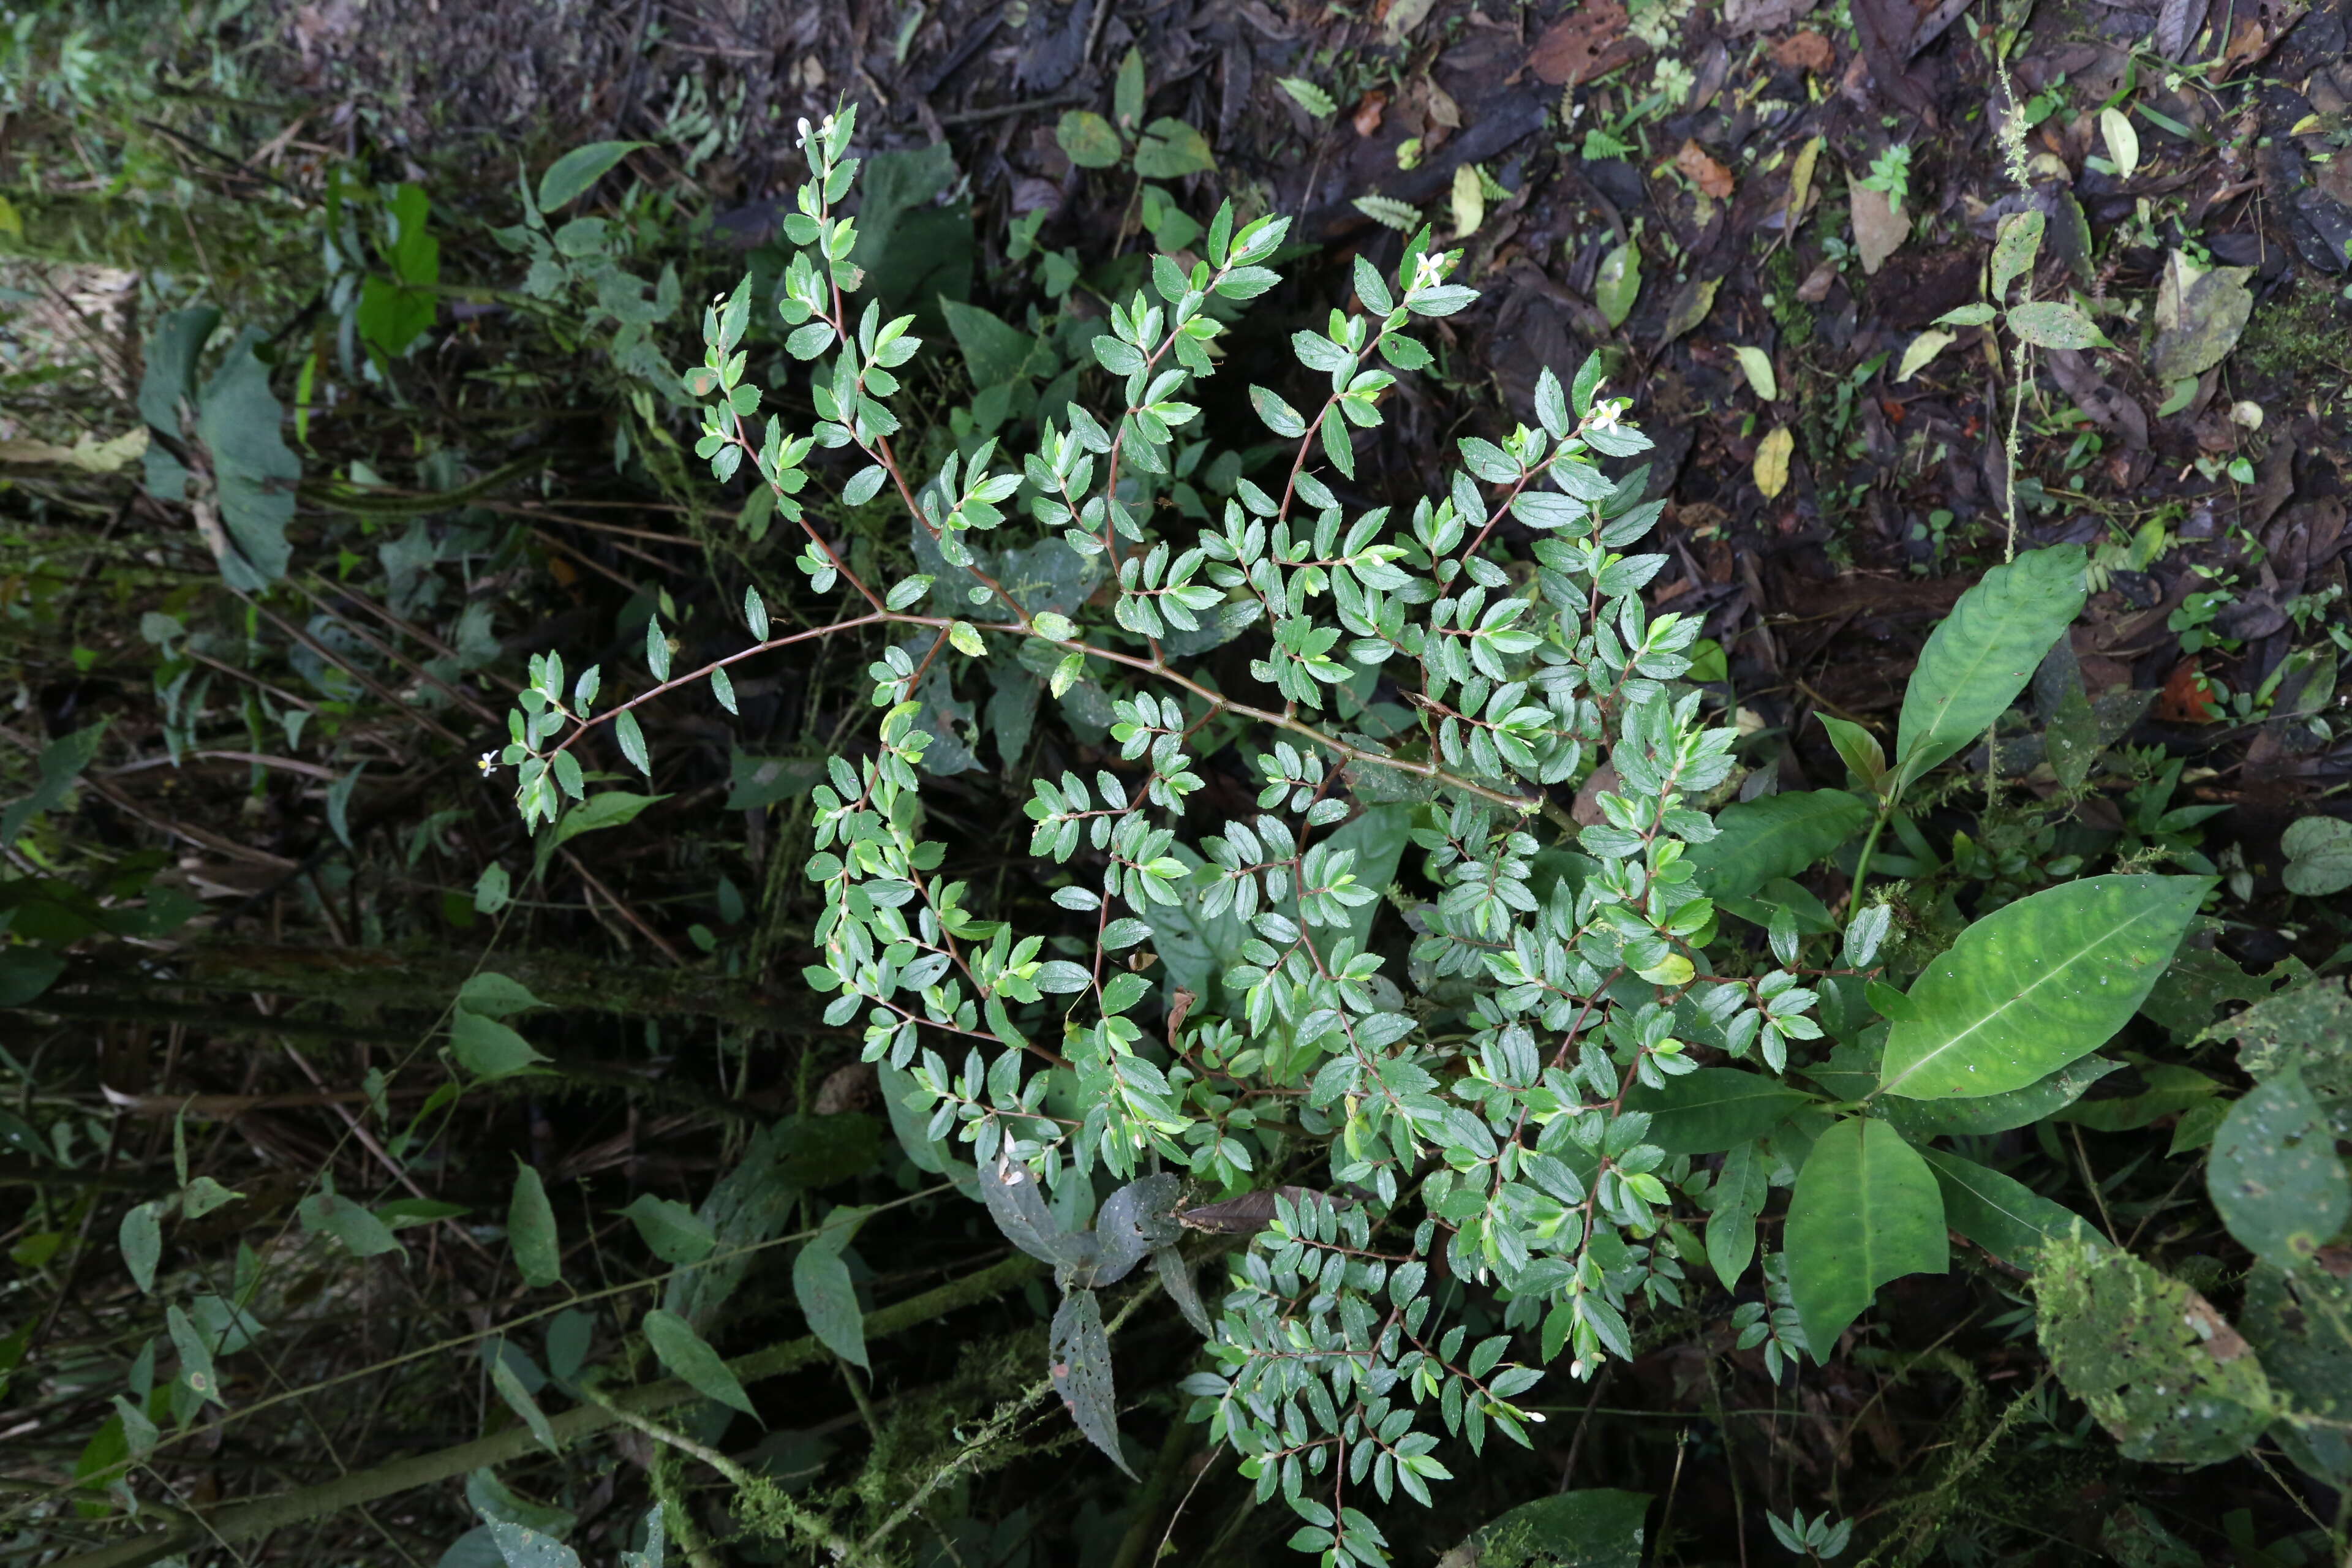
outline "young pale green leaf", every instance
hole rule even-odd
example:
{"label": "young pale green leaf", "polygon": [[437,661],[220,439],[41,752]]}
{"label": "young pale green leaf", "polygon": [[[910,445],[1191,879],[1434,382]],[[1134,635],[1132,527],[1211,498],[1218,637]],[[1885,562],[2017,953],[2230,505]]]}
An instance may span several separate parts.
{"label": "young pale green leaf", "polygon": [[712,1250],[716,1238],[709,1223],[682,1204],[644,1193],[620,1213],[632,1220],[651,1252],[667,1263],[684,1264],[698,1261]]}
{"label": "young pale green leaf", "polygon": [[2009,1176],[1946,1151],[1928,1149],[1922,1153],[1941,1191],[1947,1226],[1995,1258],[2018,1268],[2033,1269],[2044,1247],[2053,1242],[2078,1237],[2095,1247],[2106,1245],[2077,1213],[2036,1193]]}
{"label": "young pale green leaf", "polygon": [[1612,330],[1622,327],[1631,314],[1639,295],[1642,279],[1640,253],[1631,243],[1617,246],[1602,258],[1594,280],[1594,300]]}
{"label": "young pale green leaf", "polygon": [[1816,1141],[1798,1176],[1784,1231],[1790,1291],[1808,1343],[1818,1361],[1826,1361],[1842,1332],[1869,1306],[1878,1286],[1910,1273],[1942,1273],[1948,1265],[1948,1247],[1940,1191],[1927,1165],[1891,1126],[1881,1121],[1852,1117],[1835,1123]]}
{"label": "young pale green leaf", "polygon": [[1173,180],[1193,174],[1213,172],[1216,166],[1209,142],[1200,131],[1181,120],[1165,117],[1153,121],[1138,142],[1134,158],[1136,173],[1146,179]]}
{"label": "young pale green leaf", "polygon": [[506,1356],[501,1354],[490,1358],[489,1369],[493,1386],[514,1415],[521,1421],[542,1447],[552,1454],[562,1451],[549,1419]]}
{"label": "young pale green leaf", "polygon": [[644,1324],[648,1342],[666,1369],[708,1397],[756,1418],[757,1412],[734,1373],[683,1317],[661,1308],[646,1313]]}
{"label": "young pale green leaf", "polygon": [[1685,858],[1695,868],[1699,884],[1716,900],[1747,897],[1777,878],[1797,876],[1861,831],[1870,819],[1872,808],[1861,798],[1840,789],[1778,794],[1726,807],[1717,817],[1717,837],[1691,847]]}
{"label": "young pale green leaf", "polygon": [[2129,180],[2137,170],[2140,157],[2140,145],[2137,132],[2126,113],[2121,109],[2110,106],[2101,110],[2100,122],[2103,139],[2118,179]]}
{"label": "young pale green leaf", "polygon": [[1778,396],[1777,379],[1772,361],[1768,353],[1760,347],[1744,345],[1734,348],[1734,353],[1750,387],[1759,398],[1768,403],[1776,401]]}
{"label": "young pale green leaf", "polygon": [[2214,1138],[2207,1173],[2210,1198],[2231,1235],[2264,1261],[2287,1271],[2305,1266],[2334,1237],[2352,1213],[2352,1184],[2335,1148],[2336,1133],[2328,1114],[2305,1086],[2299,1071],[2292,1069],[2260,1084],[2233,1106]]}
{"label": "young pale green leaf", "polygon": [[527,1286],[536,1289],[558,1283],[562,1276],[561,1250],[556,1220],[539,1172],[518,1160],[516,1179],[508,1215],[508,1237],[520,1275]]}
{"label": "young pale green leaf", "polygon": [[501,1018],[547,1005],[520,982],[499,973],[486,971],[471,975],[460,987],[457,1005],[464,1010],[489,1017]]}
{"label": "young pale green leaf", "polygon": [[2081,546],[2070,544],[2023,553],[2011,564],[1993,567],[1964,595],[1929,638],[1906,689],[1899,725],[1893,797],[1898,799],[1912,783],[1980,736],[2016,700],[2052,646],[2064,634],[2084,602],[2086,557]]}
{"label": "young pale green leaf", "polygon": [[547,1058],[512,1028],[492,1018],[461,1008],[453,1015],[450,1039],[452,1054],[467,1071],[483,1079],[494,1079],[520,1072]]}
{"label": "young pale green leaf", "polygon": [[629,153],[651,144],[638,142],[608,141],[586,144],[563,154],[543,173],[537,191],[537,205],[542,213],[557,211],[578,197]]}
{"label": "young pale green leaf", "polygon": [[1861,725],[1817,711],[1816,716],[1831,737],[1832,746],[1866,789],[1876,791],[1883,782],[1886,768],[1885,750],[1877,738]]}
{"label": "young pale green leaf", "polygon": [[1916,1016],[1892,1025],[1882,1068],[1881,1091],[1917,1099],[1976,1098],[2022,1089],[2101,1047],[2131,1017],[2167,965],[2212,880],[2205,878],[2108,875],[2049,888],[2000,908],[1970,925],[1947,952],[1930,963],[1909,991]]}
{"label": "young pale green leaf", "polygon": [[1277,78],[1277,85],[1310,115],[1319,119],[1327,119],[1337,113],[1338,106],[1328,91],[1311,81],[1298,77]]}
{"label": "young pale green leaf", "polygon": [[1736,1068],[1702,1068],[1691,1073],[1668,1079],[1660,1089],[1636,1086],[1624,1100],[1625,1110],[1650,1112],[1652,1120],[1646,1140],[1671,1156],[1730,1151],[1769,1132],[1795,1110],[1813,1101],[1813,1097],[1764,1074]]}
{"label": "young pale green leaf", "polygon": [[119,1247],[135,1284],[142,1294],[152,1294],[153,1279],[161,1257],[162,1235],[159,1206],[152,1202],[136,1205],[125,1214],[118,1227]]}
{"label": "young pale green leaf", "polygon": [[818,1236],[805,1244],[795,1257],[792,1271],[795,1296],[813,1333],[838,1356],[865,1369],[870,1365],[866,1349],[862,1313],[849,1271],[841,1255],[869,1210],[862,1207],[836,1207],[827,1215]]}
{"label": "young pale green leaf", "polygon": [[1131,47],[1121,59],[1116,77],[1114,93],[1114,115],[1119,124],[1131,130],[1140,124],[1145,109],[1147,86],[1145,66],[1139,48]]}
{"label": "young pale green leaf", "polygon": [[1898,384],[1908,380],[1917,372],[1933,361],[1941,351],[1954,341],[1954,334],[1947,331],[1930,330],[1919,333],[1906,349],[1900,360],[1894,379]]}

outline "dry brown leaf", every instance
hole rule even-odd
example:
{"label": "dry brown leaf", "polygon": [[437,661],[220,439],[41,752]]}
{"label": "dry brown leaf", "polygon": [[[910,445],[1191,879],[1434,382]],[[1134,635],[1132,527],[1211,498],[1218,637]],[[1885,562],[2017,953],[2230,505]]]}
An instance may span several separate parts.
{"label": "dry brown leaf", "polygon": [[1827,75],[1833,69],[1836,57],[1834,47],[1822,33],[1808,29],[1798,33],[1774,46],[1771,54],[1776,63],[1785,68],[1801,68],[1815,75]]}
{"label": "dry brown leaf", "polygon": [[1374,90],[1366,93],[1353,111],[1351,121],[1359,137],[1369,138],[1378,133],[1388,100],[1385,92]]}
{"label": "dry brown leaf", "polygon": [[1585,4],[1545,30],[1530,50],[1527,63],[1542,81],[1555,87],[1580,82],[1598,73],[1610,50],[1623,34],[1628,19],[1627,8],[1617,0],[1590,0]]}
{"label": "dry brown leaf", "polygon": [[1728,200],[1734,193],[1734,179],[1727,167],[1706,153],[1695,140],[1686,140],[1674,160],[1676,169],[1706,195],[1717,200]]}
{"label": "dry brown leaf", "polygon": [[1854,183],[1850,186],[1851,214],[1857,250],[1866,274],[1874,275],[1893,253],[1902,246],[1909,232],[1909,219],[1903,208],[1892,205],[1884,192]]}

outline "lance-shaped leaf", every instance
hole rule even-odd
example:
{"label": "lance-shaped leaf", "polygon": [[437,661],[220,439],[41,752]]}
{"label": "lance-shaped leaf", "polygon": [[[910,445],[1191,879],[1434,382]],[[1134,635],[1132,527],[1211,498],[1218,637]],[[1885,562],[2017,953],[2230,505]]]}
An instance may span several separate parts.
{"label": "lance-shaped leaf", "polygon": [[1913,1016],[1894,1022],[1883,1059],[1881,1090],[1915,1099],[1974,1098],[2022,1089],[2105,1044],[2137,1010],[2171,956],[2211,880],[2204,878],[2112,875],[2081,879],[2019,900],[1975,922],[1922,973],[1910,991]]}
{"label": "lance-shaped leaf", "polygon": [[654,1309],[646,1314],[644,1324],[647,1340],[665,1368],[705,1395],[750,1415],[757,1413],[736,1375],[684,1318],[664,1309]]}
{"label": "lance-shaped leaf", "polygon": [[1081,1289],[1066,1295],[1054,1318],[1050,1335],[1051,1379],[1082,1434],[1133,1479],[1137,1478],[1122,1453],[1116,1421],[1116,1403],[1108,1337],[1094,1291]]}
{"label": "lance-shaped leaf", "polygon": [[1885,1122],[1855,1117],[1835,1123],[1816,1142],[1798,1176],[1784,1231],[1792,1298],[1809,1345],[1824,1362],[1846,1327],[1869,1306],[1878,1286],[1906,1274],[1945,1271],[1949,1258],[1942,1200],[1936,1179],[1925,1162]]}
{"label": "lance-shaped leaf", "polygon": [[1972,742],[1993,723],[2023,690],[2042,659],[2079,613],[2084,599],[2084,552],[2072,544],[2024,553],[2012,563],[1992,568],[1968,591],[1930,637],[1906,689],[1900,721],[1893,795],[1898,798],[1910,784]]}
{"label": "lance-shaped leaf", "polygon": [[551,1452],[561,1452],[560,1445],[548,1418],[505,1354],[499,1354],[490,1359],[490,1371],[493,1386],[509,1407],[526,1426],[541,1447]]}
{"label": "lance-shaped leaf", "polygon": [[870,1209],[843,1205],[828,1212],[819,1235],[804,1245],[793,1259],[793,1279],[796,1299],[814,1335],[840,1358],[870,1370],[863,1330],[863,1316],[848,1268],[841,1255]]}
{"label": "lance-shaped leaf", "polygon": [[1061,1264],[1071,1252],[1045,1205],[1035,1175],[1024,1165],[1000,1159],[981,1165],[978,1181],[984,1204],[1004,1236],[1024,1251],[1047,1263]]}
{"label": "lance-shaped leaf", "polygon": [[508,1235],[520,1273],[527,1286],[539,1288],[557,1283],[562,1278],[561,1251],[555,1217],[539,1172],[518,1160],[517,1176],[509,1205]]}
{"label": "lance-shaped leaf", "polygon": [[2009,1176],[1943,1150],[1927,1150],[1923,1155],[1942,1191],[1946,1225],[2002,1262],[2029,1270],[2034,1268],[2042,1249],[2055,1240],[2079,1238],[2096,1249],[2106,1245],[2076,1213],[2036,1193]]}

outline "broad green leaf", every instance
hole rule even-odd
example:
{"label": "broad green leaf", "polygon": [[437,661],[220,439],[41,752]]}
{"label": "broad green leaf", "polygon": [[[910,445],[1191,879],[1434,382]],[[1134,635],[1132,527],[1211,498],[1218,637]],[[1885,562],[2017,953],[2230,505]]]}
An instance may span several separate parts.
{"label": "broad green leaf", "polygon": [[1916,1017],[1894,1023],[1883,1060],[1881,1090],[1915,1099],[1979,1098],[2023,1088],[2104,1045],[2132,1016],[2170,958],[2211,880],[2204,878],[2110,875],[2087,879],[2036,892],[1976,921],[1921,974],[1909,992]]}
{"label": "broad green leaf", "polygon": [[2335,1132],[2327,1114],[2303,1084],[2300,1074],[2291,1069],[2259,1085],[2233,1106],[2214,1138],[2208,1170],[2209,1193],[2229,1232],[2263,1261],[2284,1270],[2303,1267],[2336,1236],[2352,1208],[2352,1184],[2335,1148]]}
{"label": "broad green leaf", "polygon": [[1887,1116],[1908,1139],[1917,1144],[1940,1135],[1986,1135],[2028,1126],[2075,1104],[2093,1085],[2125,1064],[2093,1055],[2072,1063],[2021,1089],[1990,1096],[1939,1100],[1916,1100],[1892,1096],[1884,1103]]}
{"label": "broad green leaf", "polygon": [[118,1240],[122,1256],[136,1286],[142,1294],[152,1294],[153,1279],[161,1258],[162,1236],[159,1206],[152,1202],[135,1205],[125,1214],[118,1227]]}
{"label": "broad green leaf", "polygon": [[757,1412],[733,1372],[683,1317],[658,1307],[646,1313],[644,1325],[647,1339],[665,1368],[708,1397],[757,1418]]}
{"label": "broad green leaf", "polygon": [[1929,1149],[1922,1156],[1933,1173],[1942,1194],[1947,1226],[2004,1263],[2031,1271],[2048,1243],[2079,1236],[2095,1248],[2106,1245],[2075,1212],[2042,1196],[2008,1176],[1946,1151]]}
{"label": "broad green leaf", "polygon": [[1117,1425],[1117,1406],[1108,1337],[1094,1290],[1080,1288],[1065,1296],[1053,1320],[1049,1340],[1050,1379],[1082,1434],[1131,1479],[1136,1479],[1122,1452]]}
{"label": "broad green leaf", "polygon": [[2011,564],[1993,567],[1968,591],[1929,637],[1906,689],[1899,726],[1894,795],[1898,798],[1913,782],[1975,741],[2012,704],[2049,650],[2084,605],[2085,555],[2081,546],[2070,544],[2023,553]]}
{"label": "broad green leaf", "polygon": [[292,548],[284,532],[295,510],[295,489],[301,476],[301,463],[281,437],[285,411],[270,391],[268,369],[254,352],[265,335],[259,328],[248,327],[237,339],[203,392],[196,428],[197,440],[209,452],[224,536],[212,542],[224,580],[239,592],[258,592],[285,576]]}
{"label": "broad green leaf", "polygon": [[2044,1247],[2036,1280],[2038,1339],[2060,1381],[2119,1442],[2127,1458],[2193,1467],[2235,1458],[2271,1423],[2275,1401],[2262,1364],[2244,1340],[2199,1293],[2130,1255],[2100,1243],[2069,1238]]}
{"label": "broad green leaf", "polygon": [[1121,59],[1115,80],[1114,98],[1114,115],[1119,124],[1130,129],[1140,124],[1147,99],[1147,82],[1144,60],[1139,48],[1131,47]]}
{"label": "broad green leaf", "polygon": [[632,1220],[647,1247],[665,1262],[680,1265],[695,1262],[709,1255],[716,1243],[711,1226],[683,1204],[644,1194],[620,1213]]}
{"label": "broad green leaf", "polygon": [[1864,787],[1875,793],[1885,773],[1885,755],[1880,741],[1863,726],[1819,711],[1815,715],[1830,737],[1834,749]]}
{"label": "broad green leaf", "polygon": [[836,1355],[863,1368],[870,1367],[864,1339],[863,1317],[850,1273],[841,1256],[870,1209],[843,1206],[828,1213],[819,1235],[803,1247],[793,1263],[794,1294],[813,1333]]}
{"label": "broad green leaf", "polygon": [[314,1194],[301,1201],[297,1211],[306,1232],[325,1233],[341,1243],[356,1257],[365,1258],[405,1250],[386,1225],[365,1207],[330,1191]]}
{"label": "broad green leaf", "polygon": [[1138,174],[1147,179],[1166,180],[1215,170],[1214,156],[1203,133],[1183,121],[1164,117],[1153,121],[1138,142],[1133,163]]}
{"label": "broad green leaf", "polygon": [[1652,1120],[1645,1140],[1672,1156],[1717,1152],[1732,1150],[1770,1131],[1794,1110],[1814,1101],[1812,1096],[1761,1073],[1733,1068],[1705,1068],[1668,1079],[1662,1089],[1637,1087],[1624,1100],[1625,1110],[1650,1112]]}
{"label": "broad green leaf", "polygon": [[1087,168],[1108,168],[1118,163],[1124,148],[1117,130],[1098,113],[1076,109],[1064,111],[1056,129],[1056,140],[1064,153],[1076,165]]}
{"label": "broad green leaf", "polygon": [[644,1522],[647,1543],[643,1551],[624,1551],[621,1555],[622,1568],[664,1568],[667,1539],[663,1504],[657,1503],[647,1511]]}
{"label": "broad green leaf", "polygon": [[211,1347],[184,1310],[176,1305],[166,1309],[166,1329],[180,1359],[179,1378],[201,1400],[226,1405],[214,1366]]}
{"label": "broad green leaf", "polygon": [[2293,1412],[2333,1425],[2281,1420],[2269,1433],[2296,1465],[2340,1491],[2352,1486],[2352,1281],[2323,1268],[2305,1268],[2290,1273],[2262,1263],[2249,1276],[2238,1325],[2257,1355],[2274,1391]]}
{"label": "broad green leaf", "polygon": [[1533,1568],[1551,1564],[1560,1568],[1642,1568],[1645,1522],[1653,1494],[1612,1489],[1583,1489],[1535,1499],[1509,1510],[1480,1528],[1440,1561],[1440,1568],[1455,1568],[1459,1564],[1479,1564],[1488,1568]]}
{"label": "broad green leaf", "polygon": [[897,1138],[911,1163],[924,1173],[946,1175],[966,1197],[978,1202],[981,1198],[978,1173],[971,1163],[952,1153],[951,1145],[933,1139],[929,1132],[929,1116],[908,1106],[908,1099],[919,1092],[911,1074],[886,1060],[877,1064],[878,1087]]}
{"label": "broad green leaf", "polygon": [[1769,1174],[1758,1142],[1751,1141],[1730,1149],[1706,1197],[1710,1214],[1705,1230],[1705,1246],[1710,1265],[1726,1289],[1734,1290],[1755,1256],[1756,1225],[1769,1196]]}
{"label": "broad green leaf", "polygon": [[1949,1260],[1941,1193],[1927,1163],[1889,1125],[1859,1117],[1835,1122],[1816,1140],[1799,1173],[1786,1221],[1784,1239],[1791,1293],[1806,1339],[1817,1360],[1825,1361],[1843,1331],[1870,1304],[1879,1286],[1906,1274],[1944,1272]]}
{"label": "broad green leaf", "polygon": [[547,1416],[506,1356],[501,1354],[490,1358],[490,1373],[493,1386],[509,1407],[526,1426],[543,1448],[551,1453],[561,1452],[561,1448]]}
{"label": "broad green leaf", "polygon": [[537,205],[542,213],[557,211],[577,198],[630,153],[651,144],[638,142],[608,141],[586,144],[563,154],[543,173],[537,191]]}
{"label": "broad green leaf", "polygon": [[1622,327],[1632,312],[1640,291],[1642,279],[1640,252],[1631,244],[1622,244],[1612,249],[1601,260],[1594,285],[1594,300],[1612,330]]}
{"label": "broad green leaf", "polygon": [[2282,848],[2289,859],[2281,876],[2290,892],[2308,897],[2327,898],[2352,888],[2352,824],[2335,817],[2313,816],[2300,819],[2287,828],[2282,839]]}
{"label": "broad green leaf", "polygon": [[226,1205],[242,1200],[246,1194],[227,1188],[209,1175],[199,1174],[193,1179],[183,1192],[181,1200],[182,1213],[189,1219],[197,1219]]}
{"label": "broad green leaf", "polygon": [[2110,106],[2102,110],[2100,116],[2102,137],[2119,179],[2129,181],[2139,163],[2140,147],[2136,129],[2124,110]]}
{"label": "broad green leaf", "polygon": [[520,1274],[527,1287],[540,1288],[559,1282],[562,1276],[561,1250],[556,1220],[539,1172],[518,1159],[516,1181],[509,1210],[508,1236]]}
{"label": "broad green leaf", "polygon": [[1691,845],[1685,856],[1706,892],[1718,900],[1748,896],[1776,878],[1794,877],[1842,846],[1869,822],[1872,808],[1862,799],[1841,789],[1777,794],[1727,806],[1717,816],[1717,837],[1705,843]]}
{"label": "broad green leaf", "polygon": [[2183,249],[2172,250],[2159,279],[2153,319],[2157,332],[2150,349],[2151,368],[2159,379],[2193,378],[2216,366],[2231,353],[2249,322],[2254,300],[2248,283],[2256,270],[2251,267],[2199,268]]}
{"label": "broad green leaf", "polygon": [[496,915],[506,907],[510,899],[511,886],[510,875],[503,866],[494,862],[485,867],[478,878],[473,895],[473,907],[478,914]]}
{"label": "broad green leaf", "polygon": [[[963,356],[973,389],[982,390],[1012,380],[1041,345],[1037,337],[1013,326],[984,309],[963,302],[942,299],[939,305]],[[877,466],[870,469],[876,479],[860,502],[877,489],[887,473]]]}
{"label": "broad green leaf", "polygon": [[620,791],[605,791],[593,795],[564,814],[552,833],[552,843],[558,847],[583,834],[623,826],[632,821],[648,806],[669,797],[666,795],[646,795]]}
{"label": "broad green leaf", "polygon": [[461,986],[457,999],[460,1008],[488,1017],[503,1019],[515,1014],[547,1005],[520,982],[502,973],[485,971],[470,976]]}
{"label": "broad green leaf", "polygon": [[2082,1100],[2050,1112],[2049,1119],[2110,1133],[2142,1129],[2167,1116],[2182,1115],[2210,1102],[2224,1087],[2218,1079],[2177,1063],[2143,1063],[2137,1069],[2142,1086],[2138,1092]]}
{"label": "broad green leaf", "polygon": [[462,1067],[480,1079],[491,1079],[512,1075],[547,1059],[512,1028],[494,1019],[461,1008],[452,1015],[451,1051]]}

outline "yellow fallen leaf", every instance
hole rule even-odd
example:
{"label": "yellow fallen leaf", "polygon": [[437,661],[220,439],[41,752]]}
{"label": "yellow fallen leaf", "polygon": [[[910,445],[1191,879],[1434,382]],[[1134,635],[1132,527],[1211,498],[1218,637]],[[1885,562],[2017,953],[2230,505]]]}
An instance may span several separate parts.
{"label": "yellow fallen leaf", "polygon": [[1475,166],[1465,163],[1457,168],[1453,179],[1451,196],[1452,212],[1456,237],[1465,237],[1473,234],[1483,224],[1485,214],[1485,194]]}
{"label": "yellow fallen leaf", "polygon": [[1748,382],[1758,396],[1769,403],[1777,399],[1777,380],[1770,357],[1760,347],[1740,346],[1733,349]]}
{"label": "yellow fallen leaf", "polygon": [[1793,450],[1793,435],[1786,426],[1778,426],[1763,437],[1757,449],[1753,470],[1755,481],[1761,494],[1769,500],[1776,498],[1787,486]]}
{"label": "yellow fallen leaf", "polygon": [[1929,363],[1954,340],[1954,334],[1938,331],[1929,331],[1919,333],[1906,348],[1901,359],[1895,380],[1898,383],[1906,381]]}

